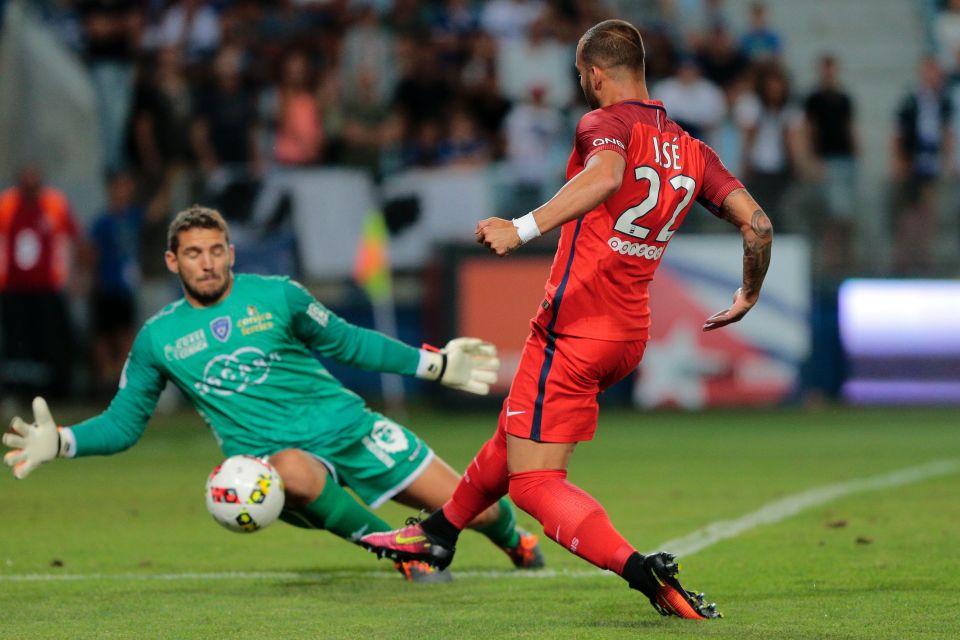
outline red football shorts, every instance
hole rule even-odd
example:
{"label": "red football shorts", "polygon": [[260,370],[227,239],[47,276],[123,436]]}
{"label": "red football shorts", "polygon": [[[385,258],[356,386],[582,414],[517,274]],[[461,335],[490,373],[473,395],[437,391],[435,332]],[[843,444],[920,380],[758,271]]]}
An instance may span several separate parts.
{"label": "red football shorts", "polygon": [[555,334],[532,322],[532,331],[525,343],[518,368],[499,417],[499,426],[511,435],[540,442],[575,442],[591,440],[596,430],[599,409],[597,395],[636,369],[643,355],[645,341],[609,341]]}

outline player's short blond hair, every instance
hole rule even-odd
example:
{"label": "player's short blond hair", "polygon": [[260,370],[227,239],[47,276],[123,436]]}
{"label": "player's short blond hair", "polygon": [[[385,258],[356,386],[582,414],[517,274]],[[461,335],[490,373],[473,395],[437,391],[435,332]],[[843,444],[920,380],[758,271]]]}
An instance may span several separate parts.
{"label": "player's short blond hair", "polygon": [[596,66],[602,69],[617,67],[623,67],[638,75],[643,75],[645,66],[645,51],[641,35],[635,26],[625,20],[612,19],[601,22],[588,29],[581,38],[583,60],[589,66]]}
{"label": "player's short blond hair", "polygon": [[179,233],[195,228],[214,229],[223,231],[229,244],[229,229],[227,223],[219,211],[195,204],[179,212],[171,223],[168,229],[168,250],[175,254],[179,247]]}

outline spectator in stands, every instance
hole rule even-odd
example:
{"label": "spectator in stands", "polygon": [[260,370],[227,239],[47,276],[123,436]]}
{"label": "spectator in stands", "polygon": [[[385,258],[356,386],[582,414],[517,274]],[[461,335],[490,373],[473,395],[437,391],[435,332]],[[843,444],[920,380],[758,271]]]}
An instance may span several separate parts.
{"label": "spectator in stands", "polygon": [[421,0],[385,0],[392,5],[387,18],[387,26],[396,34],[400,36],[409,36],[421,33],[425,26],[422,14]]}
{"label": "spectator in stands", "polygon": [[[135,148],[135,166],[142,171],[152,191],[160,184],[167,181],[175,181],[177,191],[187,191],[184,183],[189,182],[189,172],[194,160],[190,140],[190,129],[193,118],[194,101],[191,88],[184,74],[180,52],[176,47],[168,47],[158,51],[153,67],[145,70],[146,79],[139,87],[135,99],[133,113],[133,136]],[[190,200],[189,194],[182,199]]]}
{"label": "spectator in stands", "polygon": [[488,34],[479,30],[472,37],[471,52],[462,70],[460,84],[463,102],[472,113],[481,130],[486,135],[495,158],[503,157],[503,137],[501,133],[502,124],[511,106],[510,102],[500,93],[496,62],[497,54],[496,41]]}
{"label": "spectator in stands", "polygon": [[944,69],[949,72],[958,71],[957,60],[960,53],[960,0],[947,0],[946,5],[943,10],[939,12],[934,22],[934,35],[939,59]]}
{"label": "spectator in stands", "polygon": [[248,5],[244,12],[245,19],[251,21],[253,28],[253,42],[257,52],[257,64],[261,65],[261,75],[265,78],[282,67],[282,60],[292,48],[310,49],[319,44],[321,32],[313,28],[311,16],[290,0],[279,0],[268,2],[261,0],[238,0]]}
{"label": "spectator in stands", "polygon": [[571,73],[569,61],[572,55],[572,45],[558,40],[553,31],[550,12],[546,12],[544,16],[531,23],[527,37],[501,42],[498,60],[498,70],[503,94],[512,101],[524,100],[536,86],[543,90],[545,102],[557,108],[565,108],[575,97],[575,75]]}
{"label": "spectator in stands", "polygon": [[287,55],[283,62],[281,80],[275,92],[275,133],[273,141],[273,156],[278,164],[290,166],[314,164],[320,160],[325,142],[325,137],[317,92],[318,86],[311,61],[305,51],[295,50]]}
{"label": "spectator in stands", "polygon": [[814,163],[812,177],[825,206],[827,219],[825,227],[818,236],[823,239],[823,251],[818,254],[828,269],[835,269],[850,261],[852,235],[855,225],[857,173],[856,169],[857,139],[854,124],[854,106],[851,98],[839,81],[838,63],[834,55],[823,55],[819,62],[819,84],[804,102],[810,152]]}
{"label": "spectator in stands", "polygon": [[[364,100],[372,98],[378,103],[385,103],[389,101],[396,81],[396,66],[393,61],[395,44],[392,34],[381,24],[378,16],[373,7],[368,5],[361,8],[356,15],[355,22],[346,30],[340,46],[339,71],[342,80],[343,98],[348,104],[358,101],[358,94],[361,90],[365,92]],[[364,81],[376,80],[371,97],[370,93],[371,87],[359,87],[359,78],[364,74]]]}
{"label": "spectator in stands", "polygon": [[543,90],[535,86],[527,98],[513,107],[507,116],[505,126],[507,172],[513,184],[508,204],[511,210],[530,210],[542,203],[545,190],[551,185],[550,175],[553,167],[551,156],[564,125],[560,110],[546,103]]}
{"label": "spectator in stands", "polygon": [[480,19],[481,28],[503,44],[512,41],[519,41],[525,37],[531,24],[541,17],[546,7],[545,3],[540,0],[490,0],[484,3]]}
{"label": "spectator in stands", "polygon": [[135,63],[142,31],[142,18],[139,8],[139,3],[134,0],[83,0],[78,7],[83,27],[84,55],[97,98],[97,107],[100,123],[104,165],[108,171],[116,171],[126,166],[125,149],[125,136],[133,96]]}
{"label": "spectator in stands", "polygon": [[180,49],[185,62],[191,64],[211,58],[219,45],[221,36],[219,18],[212,6],[205,0],[178,0],[169,6],[160,18],[160,22],[148,34],[148,41],[152,48],[162,48],[175,47]]}
{"label": "spectator in stands", "polygon": [[767,6],[762,2],[755,2],[750,5],[749,28],[742,36],[741,43],[741,48],[749,59],[755,62],[765,62],[778,58],[782,52],[782,38],[778,31],[770,26]]}
{"label": "spectator in stands", "polygon": [[696,51],[697,56],[704,76],[722,88],[727,89],[747,71],[750,63],[740,48],[736,40],[725,23],[715,23],[709,30],[707,35]]}
{"label": "spectator in stands", "polygon": [[[955,52],[956,61],[953,72],[945,75],[944,86],[944,91],[953,107],[952,112],[951,128],[954,136],[951,146],[952,150],[951,167],[954,173],[954,177],[960,176],[960,47]],[[960,180],[952,180],[953,193],[960,193]],[[952,195],[948,198],[956,199],[956,195]]]}
{"label": "spectator in stands", "polygon": [[482,135],[476,122],[470,113],[461,107],[453,111],[448,121],[447,134],[440,146],[440,155],[442,164],[456,166],[481,166],[489,163],[491,156],[490,146],[486,138]]}
{"label": "spectator in stands", "polygon": [[714,135],[726,114],[726,101],[721,89],[701,75],[698,62],[692,56],[686,56],[681,59],[678,71],[675,75],[660,82],[652,88],[652,97],[662,101],[670,117],[693,136],[703,140],[712,146],[715,142]]}
{"label": "spectator in stands", "polygon": [[726,30],[729,21],[726,14],[725,0],[667,0],[668,21],[676,25],[683,37],[685,46],[690,50],[697,51],[709,45],[710,40],[717,29]]}
{"label": "spectator in stands", "polygon": [[214,79],[212,86],[202,88],[198,93],[191,137],[194,153],[208,181],[208,188],[222,186],[236,180],[259,175],[262,169],[258,135],[258,121],[255,96],[245,85],[241,74],[242,52],[234,47],[225,47],[219,50],[213,65]]}
{"label": "spectator in stands", "polygon": [[450,69],[460,69],[470,53],[470,38],[479,26],[479,15],[477,9],[471,5],[470,0],[444,0],[441,6],[436,8],[430,21],[431,36],[438,48],[438,56],[440,64],[444,67]]}
{"label": "spectator in stands", "polygon": [[441,72],[437,64],[437,52],[431,41],[419,41],[407,35],[397,40],[397,56],[401,71],[400,79],[395,89],[393,107],[404,119],[408,128],[408,135],[413,135],[422,121],[432,121],[439,122],[447,111],[455,94],[455,88]]}
{"label": "spectator in stands", "polygon": [[137,324],[136,292],[140,282],[139,253],[140,238],[144,220],[144,208],[135,202],[135,183],[130,173],[120,172],[111,175],[108,180],[108,203],[106,209],[94,220],[90,233],[93,267],[91,310],[93,318],[94,350],[94,367],[98,393],[113,393],[132,344]]}
{"label": "spectator in stands", "polygon": [[418,167],[427,168],[440,166],[443,160],[442,153],[443,130],[441,120],[434,118],[422,119],[415,123],[403,143],[401,151],[401,160],[404,167]]}
{"label": "spectator in stands", "polygon": [[932,261],[933,240],[937,229],[936,193],[938,179],[953,172],[952,155],[953,133],[951,125],[954,107],[944,89],[943,75],[935,56],[925,56],[919,64],[918,75],[919,84],[904,97],[897,110],[893,146],[893,173],[898,189],[894,200],[895,214],[895,263],[899,273],[918,273],[928,269]]}
{"label": "spectator in stands", "polygon": [[63,193],[43,184],[42,174],[37,167],[27,165],[19,171],[16,185],[0,193],[0,333],[3,339],[0,360],[0,385],[23,398],[38,395],[64,396],[69,390],[72,359],[71,325],[65,291],[72,272],[72,253],[78,233],[70,205]]}
{"label": "spectator in stands", "polygon": [[646,76],[649,86],[674,74],[680,55],[679,50],[676,45],[676,39],[674,34],[668,26],[663,24],[657,24],[649,28],[640,28],[646,51]]}
{"label": "spectator in stands", "polygon": [[656,0],[648,1],[626,0],[591,0],[596,4],[602,6],[603,10],[602,14],[603,18],[614,17],[624,19],[638,27],[642,31],[646,28],[663,31],[668,29],[673,30],[673,26],[680,23],[671,23],[675,14],[674,8],[675,0]]}
{"label": "spectator in stands", "polygon": [[341,162],[349,166],[364,168],[374,175],[380,172],[381,150],[385,141],[385,129],[390,114],[389,107],[378,99],[377,90],[378,82],[374,70],[369,68],[361,68],[355,80],[356,91],[353,97],[345,99],[343,107],[343,120],[341,132],[342,142]]}
{"label": "spectator in stands", "polygon": [[[743,133],[742,162],[744,180],[751,193],[764,203],[771,216],[782,215],[784,197],[791,185],[801,153],[803,112],[791,103],[790,86],[785,71],[777,64],[768,64],[759,69],[756,76],[756,95],[744,95],[735,107],[735,117]],[[797,230],[799,221],[781,219],[773,221],[781,228]]]}

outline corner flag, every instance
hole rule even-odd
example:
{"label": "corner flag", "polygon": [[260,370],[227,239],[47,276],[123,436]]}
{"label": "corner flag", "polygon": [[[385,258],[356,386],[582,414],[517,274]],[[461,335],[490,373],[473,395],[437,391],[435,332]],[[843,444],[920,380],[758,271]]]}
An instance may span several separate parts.
{"label": "corner flag", "polygon": [[388,232],[383,215],[379,210],[373,210],[367,214],[362,227],[360,239],[353,270],[353,276],[358,285],[366,292],[372,303],[376,305],[389,301],[392,296],[392,281],[389,263],[388,242]]}

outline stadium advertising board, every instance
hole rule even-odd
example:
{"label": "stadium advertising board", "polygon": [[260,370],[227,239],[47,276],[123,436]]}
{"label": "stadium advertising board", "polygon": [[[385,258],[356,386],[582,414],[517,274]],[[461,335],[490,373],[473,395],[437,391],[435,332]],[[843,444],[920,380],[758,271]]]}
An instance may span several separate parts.
{"label": "stadium advertising board", "polygon": [[[741,282],[742,242],[738,234],[673,238],[651,287],[651,310],[653,322],[644,360],[634,382],[633,399],[643,407],[676,406],[692,409],[714,406],[772,405],[788,399],[800,384],[800,369],[810,352],[810,285],[808,246],[801,238],[777,236],[773,260],[758,304],[742,322],[707,334],[700,330],[706,318],[729,305],[733,293]],[[479,335],[497,344],[503,365],[501,380],[492,393],[505,396],[528,331],[529,321],[542,297],[553,254],[528,251],[533,245],[504,260],[478,252],[456,252],[448,263],[447,279],[456,303],[451,335]]]}
{"label": "stadium advertising board", "polygon": [[839,317],[842,345],[850,366],[850,378],[843,386],[843,396],[854,404],[960,404],[960,333],[957,328],[960,311],[960,282],[943,280],[919,280],[850,279],[844,282],[839,291]]}

